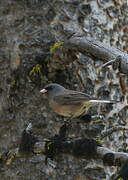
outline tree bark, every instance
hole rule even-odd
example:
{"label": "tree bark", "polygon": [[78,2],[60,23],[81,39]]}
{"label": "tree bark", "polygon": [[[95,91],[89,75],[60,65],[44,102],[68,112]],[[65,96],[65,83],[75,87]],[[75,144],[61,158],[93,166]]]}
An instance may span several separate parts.
{"label": "tree bark", "polygon": [[73,37],[65,42],[64,45],[67,48],[71,49],[76,50],[86,55],[98,58],[101,60],[105,61],[103,62],[108,62],[112,60],[118,61],[118,68],[120,72],[128,75],[128,54],[116,48],[114,48],[110,46],[99,41],[93,40],[89,38],[83,37]]}

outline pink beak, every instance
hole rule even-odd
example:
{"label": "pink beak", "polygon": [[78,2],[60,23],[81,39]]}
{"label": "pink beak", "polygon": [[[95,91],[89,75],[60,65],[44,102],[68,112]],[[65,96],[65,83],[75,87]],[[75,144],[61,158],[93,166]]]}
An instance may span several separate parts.
{"label": "pink beak", "polygon": [[40,92],[44,94],[45,93],[48,91],[46,89],[42,89]]}

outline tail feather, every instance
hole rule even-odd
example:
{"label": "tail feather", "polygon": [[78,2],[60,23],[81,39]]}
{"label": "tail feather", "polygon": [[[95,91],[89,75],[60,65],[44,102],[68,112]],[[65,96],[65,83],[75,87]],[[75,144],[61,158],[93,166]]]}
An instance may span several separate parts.
{"label": "tail feather", "polygon": [[90,102],[95,103],[118,103],[120,101],[112,100],[101,100],[97,99],[93,99],[91,100],[90,101]]}

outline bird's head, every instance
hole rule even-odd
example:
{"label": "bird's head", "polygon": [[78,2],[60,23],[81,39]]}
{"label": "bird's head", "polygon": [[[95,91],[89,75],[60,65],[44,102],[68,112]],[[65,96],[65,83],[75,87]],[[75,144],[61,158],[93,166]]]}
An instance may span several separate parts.
{"label": "bird's head", "polygon": [[54,96],[59,93],[65,89],[64,87],[58,84],[54,83],[49,83],[51,84],[48,84],[40,91],[41,93],[46,95],[48,99],[51,99],[49,100],[53,99]]}

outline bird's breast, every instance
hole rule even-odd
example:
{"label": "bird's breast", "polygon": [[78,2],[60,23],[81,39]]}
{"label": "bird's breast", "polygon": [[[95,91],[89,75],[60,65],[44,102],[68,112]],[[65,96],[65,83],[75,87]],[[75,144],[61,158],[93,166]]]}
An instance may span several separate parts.
{"label": "bird's breast", "polygon": [[58,114],[68,117],[75,117],[80,116],[83,112],[84,111],[86,110],[83,110],[83,104],[81,103],[70,105],[60,105],[54,101],[52,100],[50,103],[50,107]]}

